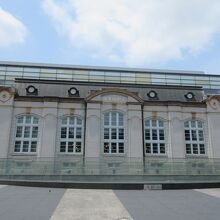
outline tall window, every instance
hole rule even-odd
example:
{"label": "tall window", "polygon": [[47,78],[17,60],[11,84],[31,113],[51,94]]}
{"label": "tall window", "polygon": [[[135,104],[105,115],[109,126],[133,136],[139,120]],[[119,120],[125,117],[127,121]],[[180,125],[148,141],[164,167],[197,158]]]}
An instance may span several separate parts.
{"label": "tall window", "polygon": [[19,153],[35,153],[37,150],[38,129],[38,124],[39,120],[37,117],[28,115],[24,116],[21,116],[17,118],[16,125],[16,134],[15,139],[14,152]]}
{"label": "tall window", "polygon": [[164,154],[166,153],[165,144],[165,137],[164,126],[164,122],[160,120],[148,119],[149,120],[145,120],[145,154],[155,155]]}
{"label": "tall window", "polygon": [[185,134],[186,153],[186,154],[191,155],[203,155],[206,153],[205,150],[204,132],[203,128],[203,124],[201,121],[194,120],[190,121],[184,122]]}
{"label": "tall window", "polygon": [[116,112],[109,112],[104,114],[104,153],[107,154],[123,154],[124,152],[124,117],[122,113]]}
{"label": "tall window", "polygon": [[62,120],[60,138],[60,153],[80,154],[81,152],[82,154],[82,119],[78,117],[74,116],[75,117],[64,117]]}

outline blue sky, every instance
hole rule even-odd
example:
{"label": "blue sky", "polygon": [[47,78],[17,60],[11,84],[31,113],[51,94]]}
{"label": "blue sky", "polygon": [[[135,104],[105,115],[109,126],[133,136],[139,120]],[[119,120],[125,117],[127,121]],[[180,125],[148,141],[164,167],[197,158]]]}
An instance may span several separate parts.
{"label": "blue sky", "polygon": [[201,70],[210,73],[215,73],[220,74],[220,0],[205,0],[201,1],[197,0],[186,1],[180,0],[119,0],[40,0],[36,1],[30,0],[0,0],[0,61],[9,61],[36,62],[63,64],[84,65],[112,66],[169,69],[196,70]]}

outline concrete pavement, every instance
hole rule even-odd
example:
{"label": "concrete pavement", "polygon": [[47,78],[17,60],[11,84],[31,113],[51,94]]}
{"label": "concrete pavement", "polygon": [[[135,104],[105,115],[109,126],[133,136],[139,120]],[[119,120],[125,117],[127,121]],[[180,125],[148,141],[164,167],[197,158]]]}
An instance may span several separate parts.
{"label": "concrete pavement", "polygon": [[66,189],[28,187],[8,186],[0,185],[0,219],[3,220],[87,220],[147,220],[184,220],[188,219],[199,220],[219,220],[220,212],[220,189],[179,190],[162,190],[147,191],[139,190],[110,190]]}

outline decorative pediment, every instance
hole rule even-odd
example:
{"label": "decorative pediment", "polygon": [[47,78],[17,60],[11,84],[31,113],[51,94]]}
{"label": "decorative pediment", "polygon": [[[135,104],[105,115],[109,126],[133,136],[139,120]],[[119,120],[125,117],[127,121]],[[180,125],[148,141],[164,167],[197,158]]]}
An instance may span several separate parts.
{"label": "decorative pediment", "polygon": [[125,89],[111,88],[106,88],[108,89],[103,89],[95,91],[94,91],[88,96],[84,99],[88,102],[91,101],[100,101],[104,103],[124,103],[131,102],[142,103],[143,101],[137,94],[129,91]]}

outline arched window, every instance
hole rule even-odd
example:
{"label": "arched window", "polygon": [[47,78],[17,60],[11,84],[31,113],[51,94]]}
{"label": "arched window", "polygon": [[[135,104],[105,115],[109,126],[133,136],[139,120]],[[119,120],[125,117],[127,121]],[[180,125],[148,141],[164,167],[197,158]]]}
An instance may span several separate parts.
{"label": "arched window", "polygon": [[187,121],[184,123],[185,135],[186,153],[188,155],[202,155],[206,154],[205,149],[204,131],[202,122],[197,120],[190,120],[192,121]]}
{"label": "arched window", "polygon": [[60,135],[60,153],[80,154],[81,152],[82,154],[82,119],[78,117],[74,116],[69,116],[62,118],[62,119]]}
{"label": "arched window", "polygon": [[36,153],[37,149],[38,131],[39,130],[38,127],[39,120],[37,117],[29,115],[25,115],[27,116],[21,116],[17,117],[16,122],[16,132],[15,139],[14,152],[19,153]]}
{"label": "arched window", "polygon": [[122,113],[118,112],[108,112],[104,114],[104,153],[107,154],[123,154],[124,152],[124,116]]}
{"label": "arched window", "polygon": [[160,120],[154,119],[149,119],[145,120],[145,154],[153,155],[164,154],[166,153],[165,142],[165,141],[164,122]]}

